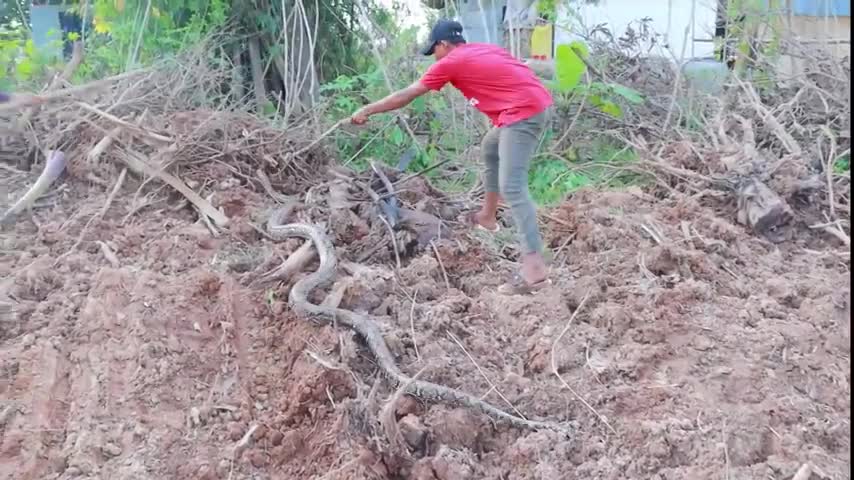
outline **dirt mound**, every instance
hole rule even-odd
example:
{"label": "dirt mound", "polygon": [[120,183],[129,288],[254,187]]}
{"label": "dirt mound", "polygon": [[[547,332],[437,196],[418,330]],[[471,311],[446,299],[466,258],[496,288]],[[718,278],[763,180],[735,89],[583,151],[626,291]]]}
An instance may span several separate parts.
{"label": "dirt mound", "polygon": [[[803,248],[813,240],[774,245],[723,219],[694,200],[653,200],[640,191],[579,193],[546,215],[547,240],[554,249],[554,286],[535,297],[507,297],[494,291],[508,269],[501,240],[458,228],[419,240],[418,220],[451,217],[456,207],[427,190],[392,241],[370,251],[388,231],[357,185],[334,176],[292,211],[293,218],[327,222],[344,263],[335,285],[315,299],[370,314],[381,326],[390,349],[404,372],[466,391],[519,416],[572,423],[574,436],[514,429],[466,409],[397,396],[385,386],[366,347],[352,332],[294,316],[285,304],[291,279],[258,285],[253,281],[297,250],[299,241],[272,242],[250,225],[261,225],[268,211],[263,197],[233,175],[215,202],[233,221],[230,233],[216,237],[187,210],[151,209],[127,219],[136,185],[129,180],[106,214],[79,237],[88,217],[101,208],[105,196],[77,181],[65,184],[64,198],[23,218],[2,234],[3,322],[0,332],[0,478],[352,478],[441,480],[491,478],[789,478],[807,461],[832,478],[846,478],[850,455],[850,318],[848,260]],[[7,191],[19,191],[29,178],[7,177]]]}

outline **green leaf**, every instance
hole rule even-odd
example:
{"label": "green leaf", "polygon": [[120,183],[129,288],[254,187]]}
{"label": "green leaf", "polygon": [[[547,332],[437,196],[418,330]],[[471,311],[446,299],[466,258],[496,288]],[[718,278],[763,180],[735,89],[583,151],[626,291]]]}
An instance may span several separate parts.
{"label": "green leaf", "polygon": [[644,98],[641,93],[629,87],[623,85],[617,84],[608,84],[612,92],[633,104],[641,104],[644,102]]}
{"label": "green leaf", "polygon": [[34,68],[34,64],[27,58],[23,58],[16,66],[16,73],[19,79],[23,80],[27,80],[31,78]]}
{"label": "green leaf", "polygon": [[389,140],[396,146],[401,146],[404,141],[404,134],[399,126],[396,126],[391,130]]}
{"label": "green leaf", "polygon": [[619,105],[618,105],[613,102],[609,101],[605,101],[602,105],[599,106],[600,110],[604,113],[608,114],[616,118],[622,118],[623,112]]}
{"label": "green leaf", "polygon": [[421,96],[412,101],[411,106],[414,113],[420,115],[425,113],[427,109],[427,105],[426,101],[425,96]]}
{"label": "green leaf", "polygon": [[836,158],[833,163],[833,169],[834,173],[841,174],[845,173],[850,171],[850,154],[846,154]]}
{"label": "green leaf", "polygon": [[431,133],[436,134],[440,133],[441,132],[447,128],[445,124],[444,124],[439,120],[436,119],[432,119],[429,123],[429,128]]}
{"label": "green leaf", "polygon": [[576,41],[569,44],[562,44],[557,46],[555,57],[555,74],[559,90],[565,92],[571,91],[579,84],[583,75],[586,70],[586,65],[582,59],[576,52],[577,50],[586,59],[589,54],[589,52],[585,44],[579,41]]}
{"label": "green leaf", "polygon": [[436,95],[432,95],[418,98],[429,98],[429,105],[430,109],[438,111],[444,110],[448,108],[448,105],[444,97]]}
{"label": "green leaf", "polygon": [[622,110],[618,105],[611,101],[603,99],[601,96],[595,95],[588,98],[590,103],[601,111],[616,118],[622,118],[623,114]]}

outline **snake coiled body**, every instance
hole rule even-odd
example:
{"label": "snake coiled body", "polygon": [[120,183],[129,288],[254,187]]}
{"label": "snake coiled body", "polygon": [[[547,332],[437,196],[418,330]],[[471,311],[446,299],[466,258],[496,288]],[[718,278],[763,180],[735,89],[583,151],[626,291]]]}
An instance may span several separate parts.
{"label": "snake coiled body", "polygon": [[376,323],[370,317],[344,309],[315,305],[308,300],[308,294],[315,288],[333,279],[336,272],[337,261],[331,241],[317,227],[298,223],[281,225],[274,213],[268,222],[268,230],[273,239],[280,240],[291,237],[298,237],[313,242],[318,252],[320,264],[318,269],[295,283],[290,290],[289,299],[289,307],[298,314],[345,326],[363,338],[384,375],[395,389],[403,386],[405,393],[418,397],[427,402],[439,402],[468,407],[478,410],[496,420],[506,422],[514,426],[536,430],[547,429],[569,434],[569,427],[553,423],[528,420],[504,411],[471,395],[449,387],[426,381],[415,379],[403,373],[397,365]]}

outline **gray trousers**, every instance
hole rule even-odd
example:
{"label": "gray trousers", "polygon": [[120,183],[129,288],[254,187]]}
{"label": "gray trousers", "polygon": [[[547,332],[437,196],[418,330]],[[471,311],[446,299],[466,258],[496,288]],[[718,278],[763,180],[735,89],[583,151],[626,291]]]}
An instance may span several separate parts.
{"label": "gray trousers", "polygon": [[484,137],[481,149],[486,168],[484,184],[486,191],[499,193],[510,206],[524,253],[541,253],[543,249],[543,242],[538,228],[535,205],[530,196],[528,186],[528,173],[531,161],[538,145],[540,135],[545,127],[546,113],[544,112],[531,118],[498,128],[491,129]]}

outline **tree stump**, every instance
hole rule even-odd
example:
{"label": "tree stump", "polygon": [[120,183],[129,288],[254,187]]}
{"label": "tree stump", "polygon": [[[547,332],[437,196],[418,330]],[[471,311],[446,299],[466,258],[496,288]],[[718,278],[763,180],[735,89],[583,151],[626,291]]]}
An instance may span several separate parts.
{"label": "tree stump", "polygon": [[775,243],[782,242],[785,238],[784,228],[793,217],[791,209],[785,200],[761,181],[753,178],[741,184],[737,192],[737,221],[743,225],[750,227],[753,231]]}

